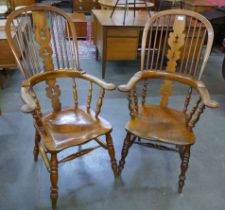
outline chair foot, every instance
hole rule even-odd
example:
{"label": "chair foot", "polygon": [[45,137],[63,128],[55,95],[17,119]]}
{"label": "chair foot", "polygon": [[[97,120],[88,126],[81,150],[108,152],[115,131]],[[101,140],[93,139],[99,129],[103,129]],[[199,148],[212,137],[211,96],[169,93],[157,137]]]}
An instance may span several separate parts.
{"label": "chair foot", "polygon": [[110,133],[106,134],[106,140],[108,148],[108,152],[111,160],[111,164],[115,179],[117,176],[118,178],[118,171],[117,162],[115,156],[115,152],[113,144],[111,135],[109,134]]}
{"label": "chair foot", "polygon": [[38,160],[39,148],[38,144],[39,144],[41,138],[37,130],[35,132],[35,143],[33,151],[34,159],[34,161],[37,161]]}
{"label": "chair foot", "polygon": [[179,176],[179,181],[178,192],[181,193],[182,193],[183,187],[185,183],[186,175],[186,173],[188,169],[189,160],[190,156],[190,146],[183,146],[180,150],[181,164],[180,169],[181,167],[181,172]]}
{"label": "chair foot", "polygon": [[125,160],[127,155],[128,155],[128,151],[131,146],[133,143],[133,141],[131,141],[131,135],[128,131],[127,134],[125,138],[121,154],[121,160],[119,161],[118,174],[120,176],[125,164]]}
{"label": "chair foot", "polygon": [[50,195],[52,203],[52,209],[55,210],[57,209],[58,190],[57,184],[58,182],[58,164],[57,155],[56,153],[52,153],[51,156],[50,165],[51,163],[50,181],[51,179],[51,190],[50,188],[51,193]]}

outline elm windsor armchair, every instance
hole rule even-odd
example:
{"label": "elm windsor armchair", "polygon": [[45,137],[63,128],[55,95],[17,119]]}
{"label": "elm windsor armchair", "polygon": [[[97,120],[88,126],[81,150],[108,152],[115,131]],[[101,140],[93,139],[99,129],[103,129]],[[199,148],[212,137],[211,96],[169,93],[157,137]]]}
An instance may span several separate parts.
{"label": "elm windsor armchair", "polygon": [[[58,194],[57,186],[58,176],[58,164],[66,162],[88,153],[101,146],[108,151],[111,161],[112,168],[115,176],[117,175],[117,167],[112,139],[110,133],[112,130],[111,124],[99,116],[103,101],[105,90],[115,90],[115,85],[104,82],[95,77],[88,74],[80,69],[78,53],[78,47],[75,30],[71,21],[64,11],[57,8],[46,6],[30,6],[15,11],[9,15],[6,25],[6,31],[10,46],[18,63],[19,68],[25,78],[21,90],[21,95],[25,104],[22,108],[22,111],[33,114],[34,124],[36,130],[34,152],[34,160],[37,161],[39,152],[50,174],[52,208],[56,209]],[[71,84],[71,97],[74,101],[72,108],[64,108],[60,99],[61,93],[59,83],[60,78],[72,79]],[[38,84],[46,85],[45,91],[52,107],[50,112],[43,112],[38,93],[35,89]],[[84,145],[92,140],[96,142],[98,146],[82,149],[75,153],[68,155],[59,161],[57,154],[71,147]],[[78,97],[80,98],[78,82],[81,80],[90,84],[85,90],[87,93],[87,101],[86,106],[81,106]],[[96,105],[95,112],[91,110],[91,105],[94,103],[92,99],[93,91],[96,86],[98,87],[99,95],[96,100]],[[106,138],[106,143],[98,138],[104,135]],[[68,37],[72,37],[72,39],[65,39]]]}
{"label": "elm windsor armchair", "polygon": [[[118,174],[120,175],[124,167],[126,157],[131,146],[135,143],[144,146],[162,150],[176,151],[180,154],[181,161],[178,191],[181,193],[183,188],[190,155],[190,148],[195,142],[195,135],[193,130],[205,107],[209,107],[214,108],[218,107],[218,103],[210,99],[209,94],[203,82],[199,81],[202,75],[209,56],[213,40],[213,30],[211,24],[201,15],[191,11],[176,9],[174,10],[166,10],[155,14],[146,24],[143,34],[141,57],[141,70],[134,75],[126,85],[119,86],[119,90],[123,92],[128,92],[129,108],[131,118],[127,123],[125,128],[127,132],[122,149],[119,165]],[[160,91],[161,95],[160,104],[149,103],[147,96],[148,90],[148,83],[156,79],[161,80],[161,86]],[[175,108],[173,104],[169,104],[170,98],[173,94],[174,89],[183,86],[188,89],[186,97],[182,106],[182,110],[178,109],[178,103]],[[138,99],[138,92],[141,85],[142,96]],[[196,95],[198,95],[197,103],[192,103],[196,100]],[[194,89],[197,94],[194,95]],[[180,84],[172,84],[176,82]]]}

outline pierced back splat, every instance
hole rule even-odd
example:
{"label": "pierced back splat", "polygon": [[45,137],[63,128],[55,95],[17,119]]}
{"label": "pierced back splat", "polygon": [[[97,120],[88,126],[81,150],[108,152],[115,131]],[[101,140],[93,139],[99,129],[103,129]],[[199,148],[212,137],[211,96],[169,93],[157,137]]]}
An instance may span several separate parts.
{"label": "pierced back splat", "polygon": [[[45,12],[33,12],[32,14],[33,18],[33,22],[35,30],[35,39],[37,43],[38,43],[40,47],[39,54],[43,61],[43,66],[45,71],[52,71],[54,70],[54,66],[52,57],[53,53],[52,49],[50,45],[51,37],[50,30],[47,24],[47,18]],[[50,79],[45,82],[47,83],[46,92],[47,97],[51,99],[52,107],[54,111],[60,111],[61,109],[61,104],[59,98],[61,94],[60,88],[55,79]]]}
{"label": "pierced back splat", "polygon": [[[167,58],[168,60],[166,70],[168,72],[174,73],[176,71],[177,61],[180,59],[181,55],[181,48],[183,47],[185,34],[184,35],[185,23],[185,17],[183,16],[176,16],[175,19],[173,27],[173,31],[169,35],[168,44],[170,48],[167,53]],[[169,99],[169,97],[173,95],[173,85],[172,81],[166,80],[165,80],[160,90],[162,96],[160,104],[161,107],[167,107]]]}

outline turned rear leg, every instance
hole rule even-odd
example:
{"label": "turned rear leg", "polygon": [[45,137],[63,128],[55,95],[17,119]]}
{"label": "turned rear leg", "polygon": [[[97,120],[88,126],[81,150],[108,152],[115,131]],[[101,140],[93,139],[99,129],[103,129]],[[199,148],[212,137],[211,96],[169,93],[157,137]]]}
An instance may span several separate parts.
{"label": "turned rear leg", "polygon": [[131,140],[131,135],[128,131],[127,134],[124,140],[123,149],[122,147],[121,155],[121,159],[119,163],[118,172],[119,175],[121,175],[121,173],[124,167],[125,163],[126,156],[128,155],[128,151],[132,144],[133,144],[134,140],[135,139]]}
{"label": "turned rear leg", "polygon": [[106,139],[108,150],[109,155],[111,160],[111,166],[115,177],[119,176],[118,175],[117,170],[118,172],[117,164],[115,156],[115,152],[113,144],[111,135],[109,133],[107,134],[106,135]]}

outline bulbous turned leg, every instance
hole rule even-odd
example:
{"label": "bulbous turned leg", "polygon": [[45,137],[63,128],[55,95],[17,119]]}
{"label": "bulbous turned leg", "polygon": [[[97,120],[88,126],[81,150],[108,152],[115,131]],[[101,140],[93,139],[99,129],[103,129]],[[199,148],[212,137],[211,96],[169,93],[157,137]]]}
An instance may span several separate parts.
{"label": "bulbous turned leg", "polygon": [[37,130],[35,132],[35,142],[33,152],[34,157],[34,161],[37,161],[39,152],[39,149],[38,145],[40,141],[41,138]]}
{"label": "bulbous turned leg", "polygon": [[128,131],[124,141],[123,147],[121,153],[121,161],[120,159],[118,170],[118,174],[121,175],[121,173],[124,167],[125,163],[126,156],[128,155],[128,151],[131,146],[133,143],[133,141],[131,141],[131,135]]}
{"label": "bulbous turned leg", "polygon": [[57,184],[58,182],[58,166],[57,153],[52,153],[51,156],[50,165],[51,169],[50,173],[51,187],[50,189],[51,193],[50,195],[52,203],[52,209],[55,210],[57,209],[58,190]]}
{"label": "bulbous turned leg", "polygon": [[181,167],[181,172],[179,178],[179,185],[178,192],[181,193],[182,193],[183,187],[185,183],[186,175],[186,174],[188,167],[190,155],[190,147],[189,145],[187,146],[183,146],[180,150],[181,164],[180,169]]}
{"label": "bulbous turned leg", "polygon": [[107,135],[106,133],[106,140],[108,148],[108,152],[111,160],[111,164],[114,175],[116,178],[118,175],[118,171],[117,162],[115,156],[115,152],[113,144],[111,135],[110,134],[109,132]]}

